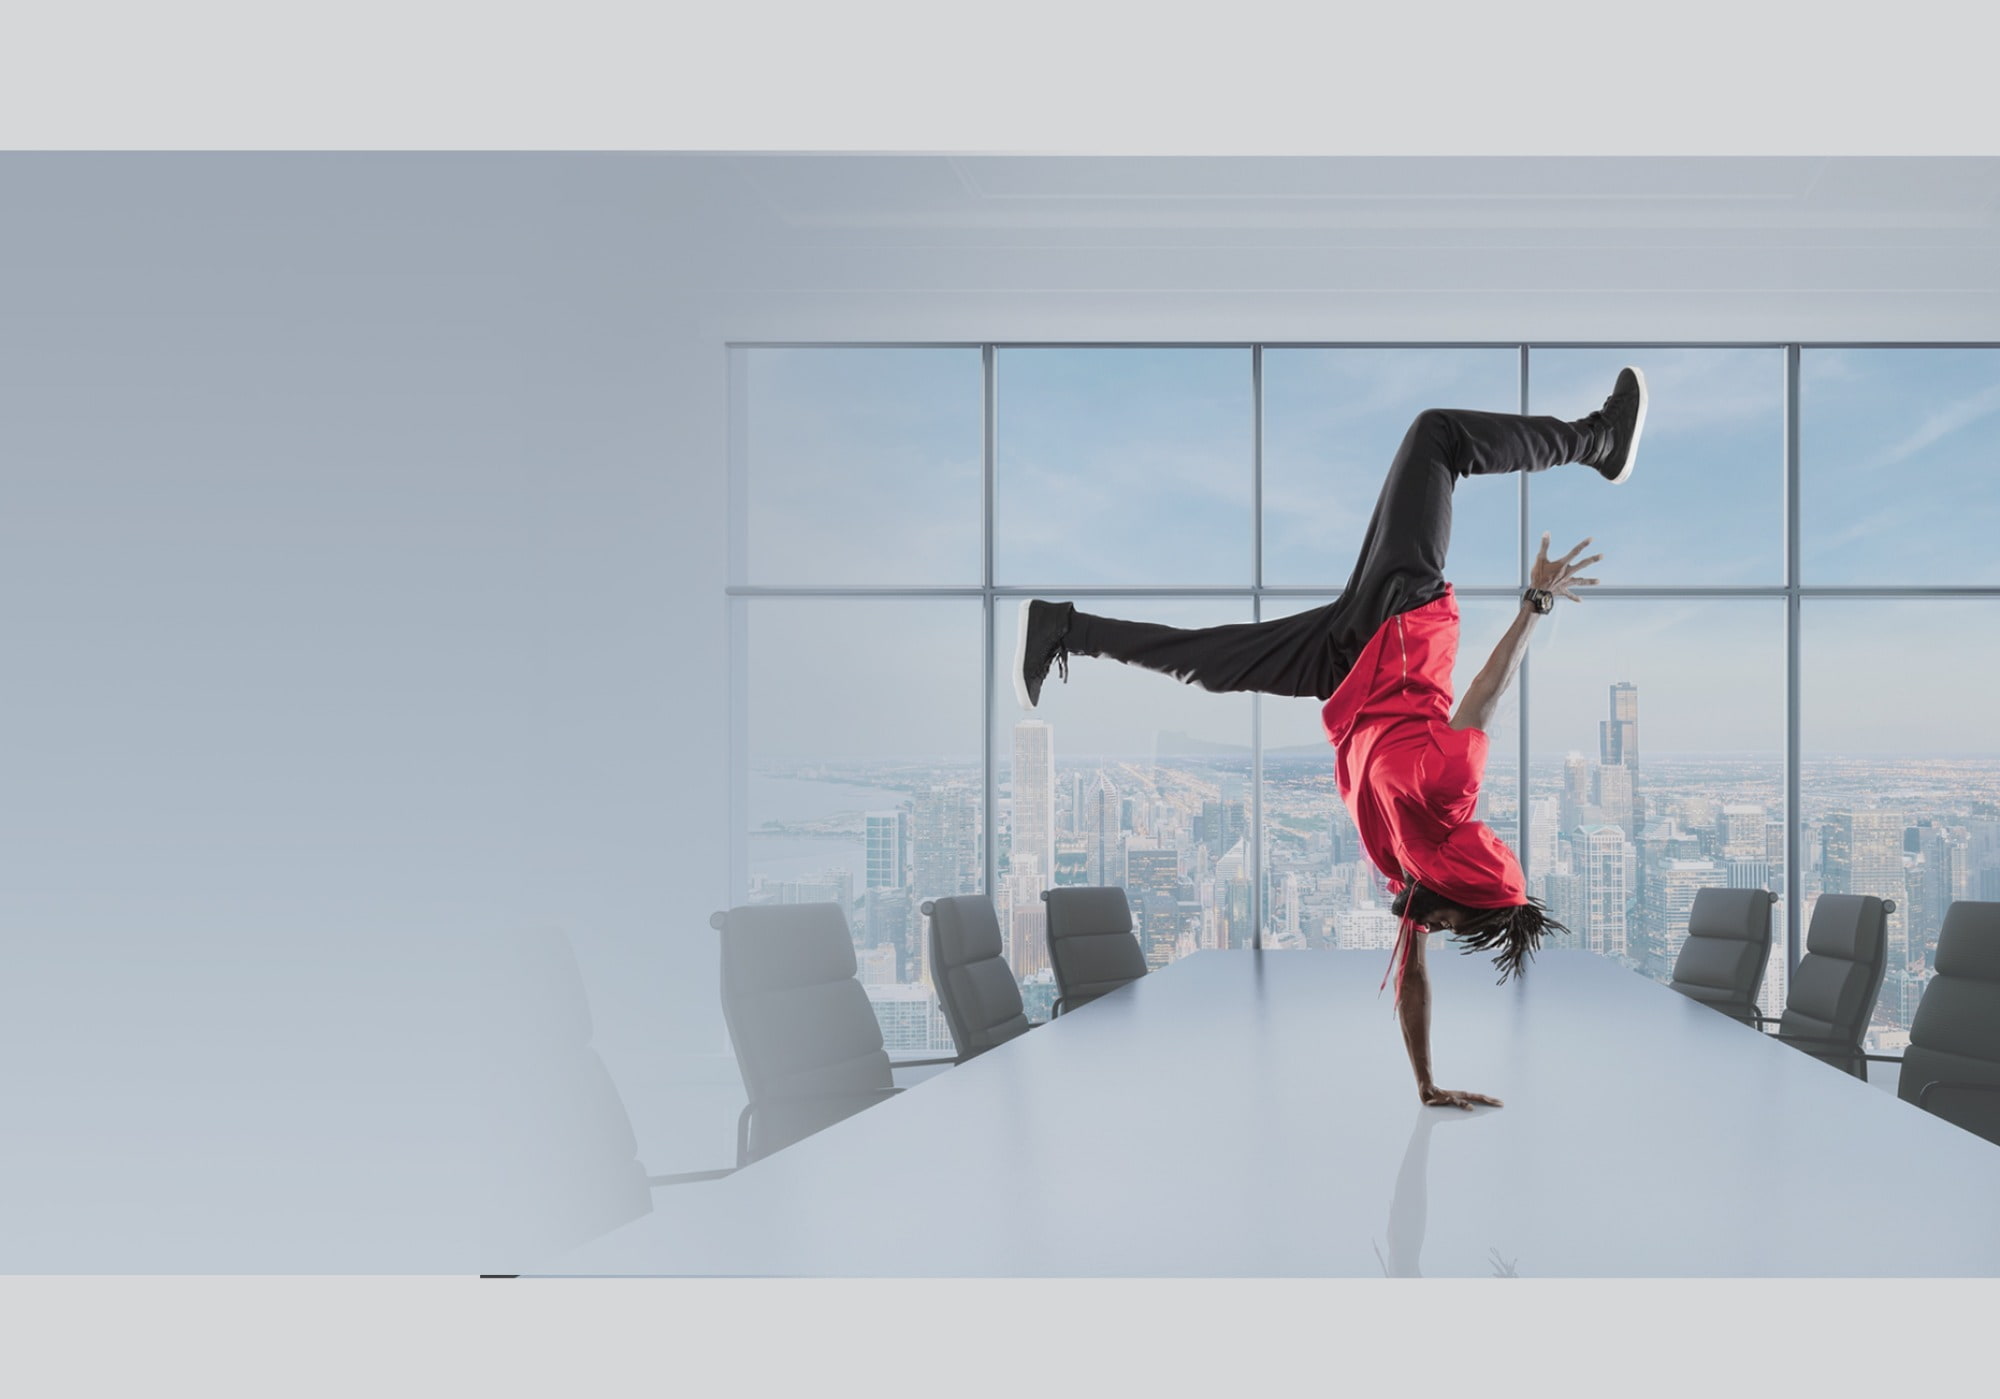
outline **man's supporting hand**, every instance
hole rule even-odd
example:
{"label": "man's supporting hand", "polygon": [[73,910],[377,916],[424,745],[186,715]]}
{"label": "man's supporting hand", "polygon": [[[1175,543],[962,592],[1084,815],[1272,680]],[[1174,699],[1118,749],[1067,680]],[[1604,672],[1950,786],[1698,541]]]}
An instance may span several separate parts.
{"label": "man's supporting hand", "polygon": [[1434,1085],[1419,1090],[1422,1100],[1426,1106],[1454,1106],[1469,1110],[1475,1105],[1503,1106],[1501,1100],[1485,1095],[1465,1091],[1442,1089]]}

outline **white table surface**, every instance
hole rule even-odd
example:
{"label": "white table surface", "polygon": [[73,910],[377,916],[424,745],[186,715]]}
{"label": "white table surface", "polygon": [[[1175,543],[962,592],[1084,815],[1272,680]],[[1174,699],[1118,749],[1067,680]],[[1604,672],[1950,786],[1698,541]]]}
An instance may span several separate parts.
{"label": "white table surface", "polygon": [[545,1275],[1064,1276],[2000,1276],[2000,1149],[1608,961],[1576,950],[1545,950],[1524,980],[1499,988],[1486,958],[1467,958],[1433,940],[1433,1063],[1440,1084],[1499,1096],[1506,1106],[1473,1111],[1421,1107],[1387,993],[1377,996],[1385,952],[1203,952],[1186,959],[720,1181],[655,1188],[653,1213],[527,1271]]}

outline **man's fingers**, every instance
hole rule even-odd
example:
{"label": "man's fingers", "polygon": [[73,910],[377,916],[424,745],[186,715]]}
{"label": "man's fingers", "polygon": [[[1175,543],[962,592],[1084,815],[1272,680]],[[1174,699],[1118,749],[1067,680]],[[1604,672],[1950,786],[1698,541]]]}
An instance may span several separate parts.
{"label": "man's fingers", "polygon": [[[1592,542],[1591,538],[1586,537],[1563,556],[1559,562],[1566,565],[1579,553]],[[1544,539],[1545,545],[1548,537],[1545,533]]]}
{"label": "man's fingers", "polygon": [[1568,566],[1571,571],[1580,571],[1599,561],[1604,557],[1602,553],[1598,553],[1579,560]]}

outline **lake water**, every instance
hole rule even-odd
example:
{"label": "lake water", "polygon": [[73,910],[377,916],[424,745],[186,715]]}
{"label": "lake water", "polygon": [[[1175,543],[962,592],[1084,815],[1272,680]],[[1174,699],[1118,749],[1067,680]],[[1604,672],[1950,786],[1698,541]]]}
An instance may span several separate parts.
{"label": "lake water", "polygon": [[[750,874],[772,878],[805,878],[831,868],[850,870],[857,893],[866,886],[866,844],[859,817],[866,812],[898,809],[907,798],[904,792],[855,784],[751,774],[749,778],[748,853]],[[758,834],[758,827],[766,820],[786,821],[819,820],[854,813],[856,830],[852,840]]]}

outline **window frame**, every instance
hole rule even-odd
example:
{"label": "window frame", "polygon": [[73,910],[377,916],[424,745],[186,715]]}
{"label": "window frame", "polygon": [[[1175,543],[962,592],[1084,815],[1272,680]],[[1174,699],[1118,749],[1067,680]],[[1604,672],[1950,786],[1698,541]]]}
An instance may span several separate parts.
{"label": "window frame", "polygon": [[[1265,598],[1326,597],[1325,588],[1264,584],[1263,511],[1265,417],[1262,358],[1266,350],[1514,350],[1518,356],[1519,412],[1528,413],[1534,351],[1775,350],[1784,352],[1783,502],[1783,583],[1764,585],[1598,586],[1592,594],[1608,599],[1772,598],[1785,600],[1785,942],[1788,976],[1795,975],[1802,950],[1801,649],[1802,603],[1812,599],[2000,598],[2000,585],[1805,585],[1801,580],[1800,367],[1804,350],[1993,350],[2000,341],[1233,341],[1229,340],[951,341],[728,341],[728,571],[727,576],[730,892],[739,901],[747,892],[747,609],[767,596],[980,598],[984,623],[982,890],[990,895],[998,853],[996,634],[1000,607],[1054,591],[1076,598],[1156,597],[1249,599],[1253,618],[1262,619]],[[1252,392],[1252,567],[1248,584],[1198,587],[1000,586],[994,579],[994,489],[997,355],[1002,349],[1237,349],[1248,353]],[[979,349],[982,375],[982,579],[977,586],[750,585],[747,581],[747,355],[757,350],[866,349]],[[1262,696],[1252,696],[1250,838],[1253,946],[1261,950],[1266,914],[1264,891]],[[1515,756],[1521,787],[1515,844],[1531,879],[1528,794],[1533,655],[1519,667]],[[1531,476],[1517,477],[1518,558],[1516,583],[1458,588],[1467,597],[1514,597],[1526,585],[1531,559]]]}

